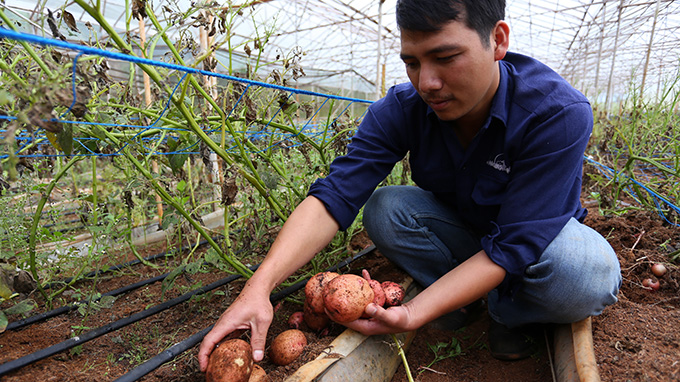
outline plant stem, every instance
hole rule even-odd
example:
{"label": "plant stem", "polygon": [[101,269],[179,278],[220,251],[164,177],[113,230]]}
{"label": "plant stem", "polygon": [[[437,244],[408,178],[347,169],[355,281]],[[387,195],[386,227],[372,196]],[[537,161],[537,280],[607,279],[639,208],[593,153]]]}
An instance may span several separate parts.
{"label": "plant stem", "polygon": [[390,334],[398,349],[399,354],[402,360],[406,373],[409,382],[413,382],[414,381],[412,376],[405,352],[396,336],[394,334]]}
{"label": "plant stem", "polygon": [[[210,244],[212,248],[216,250],[218,254],[240,274],[248,278],[252,275],[252,271],[245,266],[238,260],[229,256],[226,256],[219,246],[210,236],[201,225],[197,223],[185,209],[161,186],[156,178],[139,162],[135,156],[130,153],[129,146],[127,145],[122,148],[121,152],[151,184],[157,193],[164,201],[170,205],[185,218],[202,237]],[[108,131],[100,129],[102,133],[106,135],[114,144],[121,145],[117,139],[110,135]]]}
{"label": "plant stem", "polygon": [[[33,49],[31,45],[24,41],[18,41],[35,62],[44,72],[49,78],[53,78],[54,75],[41,58],[37,54]],[[17,30],[13,23],[11,21],[4,13],[1,9],[0,12],[0,17],[6,26],[16,32]]]}
{"label": "plant stem", "polygon": [[36,239],[37,231],[43,209],[51,193],[58,182],[73,165],[84,158],[76,156],[70,159],[69,162],[62,166],[59,171],[54,177],[42,194],[42,196],[37,205],[36,211],[33,217],[33,221],[29,233],[29,267],[32,275],[37,282],[37,287],[39,291],[49,304],[51,300],[42,287],[36,267]]}
{"label": "plant stem", "polygon": [[[284,221],[287,220],[287,215],[282,212],[280,204],[271,196],[261,182],[251,174],[246,171],[223,149],[208,136],[200,127],[190,111],[184,103],[173,96],[172,101],[186,121],[190,129],[212,150],[226,162],[238,170],[244,178],[256,188],[258,192],[267,202],[272,208],[275,214]],[[92,7],[83,0],[74,0],[82,9],[92,16],[109,35],[113,41],[122,51],[132,54],[131,48],[112,27],[100,12]],[[149,75],[149,78],[162,88],[164,88],[167,94],[172,94],[172,90],[163,85],[162,79],[160,75],[152,66],[144,64],[137,64],[141,69]],[[217,110],[221,111],[214,101],[200,86],[191,75],[189,80],[194,88]],[[174,46],[165,33],[162,33],[162,37],[166,42],[170,50],[178,57],[179,55]],[[151,9],[147,14],[154,25],[159,31],[163,31]],[[248,160],[247,156],[243,159]]]}

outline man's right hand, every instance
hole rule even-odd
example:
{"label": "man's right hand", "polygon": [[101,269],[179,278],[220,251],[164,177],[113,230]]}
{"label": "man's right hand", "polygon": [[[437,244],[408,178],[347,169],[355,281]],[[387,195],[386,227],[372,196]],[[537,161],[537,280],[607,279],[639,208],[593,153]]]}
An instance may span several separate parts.
{"label": "man's right hand", "polygon": [[253,357],[256,362],[263,359],[267,332],[273,318],[273,308],[269,300],[271,291],[293,273],[305,264],[330,242],[340,227],[319,199],[309,196],[295,209],[283,226],[269,252],[258,269],[246,283],[240,294],[228,309],[224,312],[211,331],[205,336],[200,348],[198,358],[201,371],[207,370],[209,356],[217,344],[228,335],[236,330],[251,330],[251,345],[253,349]]}
{"label": "man's right hand", "polygon": [[218,320],[211,331],[205,336],[200,346],[198,357],[200,370],[204,372],[207,368],[210,354],[218,343],[229,334],[237,330],[251,330],[250,343],[253,349],[253,357],[256,363],[263,359],[267,332],[273,318],[273,309],[267,291],[258,291],[257,288],[249,287],[247,283],[242,292]]}

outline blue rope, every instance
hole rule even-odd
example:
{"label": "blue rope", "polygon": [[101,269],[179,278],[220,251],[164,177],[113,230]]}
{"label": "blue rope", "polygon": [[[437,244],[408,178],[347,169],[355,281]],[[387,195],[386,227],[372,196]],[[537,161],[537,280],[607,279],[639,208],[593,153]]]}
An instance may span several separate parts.
{"label": "blue rope", "polygon": [[[668,223],[675,226],[680,226],[680,224],[669,221],[665,215],[661,212],[662,208],[659,201],[661,201],[680,216],[680,207],[676,206],[670,201],[644,185],[634,179],[624,175],[629,180],[647,192],[652,198],[657,208],[657,213]],[[617,175],[615,170],[604,165],[585,155],[584,159],[599,169],[608,179],[612,178],[608,175]],[[635,191],[629,188],[628,192],[635,197],[640,197],[635,192]],[[640,203],[639,199],[637,203]]]}
{"label": "blue rope", "polygon": [[4,38],[28,42],[45,46],[53,46],[81,52],[81,54],[85,54],[101,56],[140,64],[145,64],[164,68],[213,77],[274,89],[306,95],[323,97],[340,100],[372,104],[373,101],[355,98],[326,94],[304,90],[285,87],[277,85],[232,76],[198,69],[124,54],[71,43],[65,41],[47,38],[35,35],[13,31],[5,28],[0,28],[0,38]]}
{"label": "blue rope", "polygon": [[74,57],[73,61],[72,76],[72,90],[73,100],[71,104],[67,110],[59,117],[62,118],[71,111],[76,102],[77,95],[76,92],[76,77],[77,61],[80,56],[84,54],[82,52],[80,53]]}
{"label": "blue rope", "polygon": [[[325,101],[307,121],[303,126],[298,134],[289,137],[294,137],[302,133],[310,124],[313,119],[328,101],[330,99],[350,101],[345,110],[354,102],[365,103],[372,103],[372,101],[354,98],[331,95],[286,87],[220,74],[183,66],[138,57],[70,43],[62,41],[0,28],[0,37],[28,42],[42,45],[59,47],[80,52],[74,58],[73,66],[72,81],[73,100],[71,105],[58,119],[54,118],[44,121],[53,121],[72,124],[82,124],[115,127],[123,127],[147,129],[151,128],[180,131],[188,131],[184,129],[155,127],[168,109],[173,96],[177,89],[188,73],[195,73],[239,82],[247,84],[246,88],[241,94],[235,105],[229,113],[231,115],[252,85],[289,92],[288,99],[293,93],[323,97]],[[163,110],[154,123],[148,126],[131,125],[63,120],[62,118],[72,109],[76,102],[76,78],[77,60],[84,54],[90,54],[137,63],[141,63],[186,72],[172,92]],[[264,128],[265,130],[280,111],[280,107]],[[17,117],[5,116],[0,116],[0,119],[15,120]],[[141,134],[143,130],[136,134],[133,138]],[[6,158],[7,154],[0,157]],[[115,155],[119,154],[120,150]]]}

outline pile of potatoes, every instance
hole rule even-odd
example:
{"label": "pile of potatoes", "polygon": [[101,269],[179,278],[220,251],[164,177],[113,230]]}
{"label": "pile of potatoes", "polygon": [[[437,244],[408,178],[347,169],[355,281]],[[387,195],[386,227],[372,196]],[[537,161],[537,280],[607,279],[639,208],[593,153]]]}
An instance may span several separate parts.
{"label": "pile of potatoes", "polygon": [[[292,328],[281,333],[270,343],[269,358],[274,364],[282,366],[290,364],[302,354],[307,343],[306,335],[298,329],[303,320],[311,330],[320,331],[326,328],[332,320],[339,323],[347,323],[363,317],[366,318],[364,311],[367,305],[372,302],[385,307],[400,305],[406,295],[401,285],[390,281],[381,282],[371,279],[368,271],[362,270],[363,277],[351,274],[340,275],[334,272],[321,272],[313,276],[306,284],[304,310],[290,315],[289,324]],[[245,382],[267,381],[267,376],[264,370],[253,362],[251,345],[240,339],[232,339],[221,342],[211,355],[206,373],[206,382],[224,382],[228,381]]]}
{"label": "pile of potatoes", "polygon": [[[247,342],[240,339],[230,339],[220,343],[211,354],[206,372],[206,382],[263,382],[268,381],[267,375],[264,369],[255,363],[252,357],[252,346]],[[300,356],[307,345],[306,335],[302,331],[295,329],[290,329],[279,334],[271,343],[269,352],[270,360],[276,365],[286,365],[292,362]]]}
{"label": "pile of potatoes", "polygon": [[399,284],[389,281],[379,282],[370,278],[368,270],[362,270],[363,277],[351,274],[340,275],[334,272],[321,272],[313,276],[307,283],[305,287],[305,303],[302,318],[310,329],[319,331],[326,327],[330,320],[340,323],[347,323],[363,317],[367,318],[364,312],[367,305],[372,302],[385,307],[400,305],[405,296],[405,291]]}

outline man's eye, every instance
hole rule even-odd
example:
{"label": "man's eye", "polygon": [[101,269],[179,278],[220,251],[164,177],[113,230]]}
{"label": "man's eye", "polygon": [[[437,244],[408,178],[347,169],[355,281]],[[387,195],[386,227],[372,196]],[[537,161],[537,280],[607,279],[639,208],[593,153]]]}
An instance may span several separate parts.
{"label": "man's eye", "polygon": [[455,55],[448,55],[450,56],[438,57],[437,60],[441,62],[446,62],[450,61],[455,58]]}

